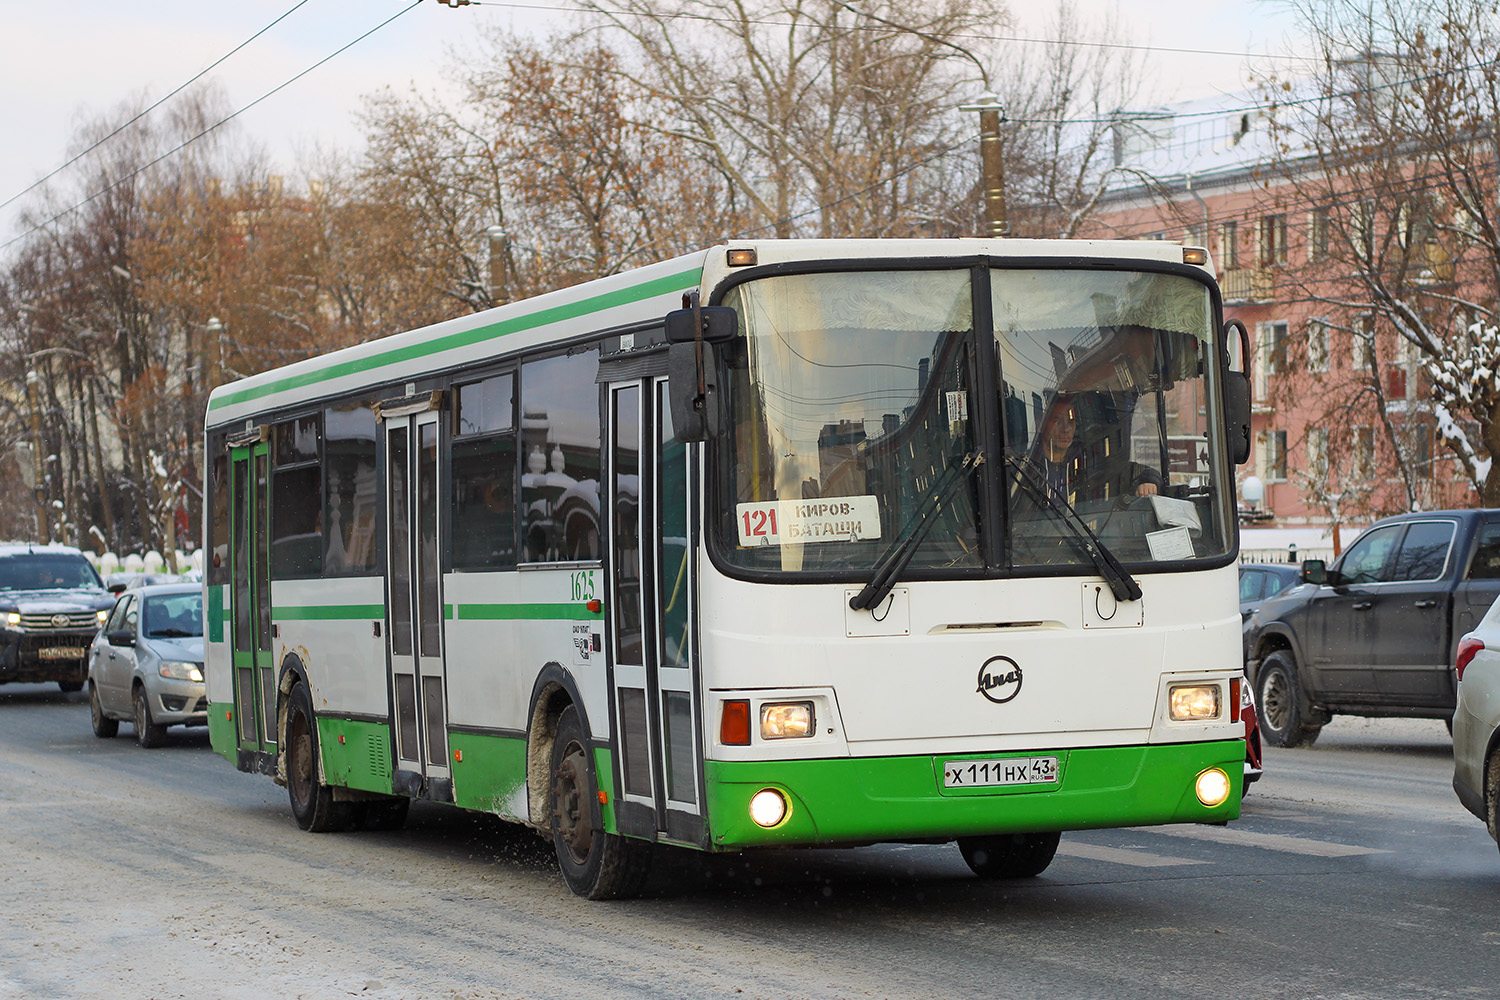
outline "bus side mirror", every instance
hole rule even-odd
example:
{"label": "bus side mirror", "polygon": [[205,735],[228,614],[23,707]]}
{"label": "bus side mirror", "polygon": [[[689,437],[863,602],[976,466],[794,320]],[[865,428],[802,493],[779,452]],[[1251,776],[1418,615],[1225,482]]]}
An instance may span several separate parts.
{"label": "bus side mirror", "polygon": [[1231,461],[1236,465],[1241,465],[1249,460],[1251,452],[1251,411],[1249,378],[1242,372],[1226,371],[1224,383],[1224,416]]}
{"label": "bus side mirror", "polygon": [[707,342],[701,345],[702,356],[700,365],[699,353],[700,345],[696,343],[671,343],[668,348],[669,401],[674,437],[677,441],[687,443],[704,441],[718,434],[721,426],[719,416],[721,409],[717,381],[716,348]]}
{"label": "bus side mirror", "polygon": [[[1235,465],[1241,465],[1249,460],[1251,453],[1251,390],[1248,369],[1250,355],[1249,334],[1243,322],[1232,318],[1224,324],[1221,335],[1224,344],[1223,387],[1225,425],[1231,460]],[[1228,367],[1227,342],[1231,332],[1236,330],[1239,336],[1241,365],[1244,370],[1234,371]]]}
{"label": "bus side mirror", "polygon": [[731,341],[738,333],[738,315],[731,307],[699,307],[696,291],[685,297],[685,308],[668,313],[665,321],[668,346],[669,399],[675,440],[686,443],[703,441],[718,434],[721,428],[721,403],[717,378],[718,369],[715,345]]}

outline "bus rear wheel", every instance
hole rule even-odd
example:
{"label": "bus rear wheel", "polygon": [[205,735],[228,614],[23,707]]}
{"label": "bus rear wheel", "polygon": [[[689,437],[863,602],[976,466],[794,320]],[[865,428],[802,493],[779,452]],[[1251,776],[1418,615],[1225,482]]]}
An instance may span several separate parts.
{"label": "bus rear wheel", "polygon": [[310,832],[323,832],[348,829],[352,815],[350,803],[334,801],[332,789],[321,782],[315,719],[306,684],[299,683],[294,686],[289,696],[283,752],[286,758],[286,784],[293,816],[300,828]]}
{"label": "bus rear wheel", "polygon": [[983,878],[1025,878],[1037,876],[1047,868],[1053,860],[1060,841],[1060,832],[1053,831],[1041,833],[1019,833],[980,837],[958,837],[958,846],[965,861],[976,874]]}
{"label": "bus rear wheel", "polygon": [[639,894],[649,873],[651,844],[605,832],[596,806],[598,785],[584,730],[575,708],[569,706],[560,716],[551,755],[550,822],[553,844],[564,879],[575,894],[590,899],[628,898]]}

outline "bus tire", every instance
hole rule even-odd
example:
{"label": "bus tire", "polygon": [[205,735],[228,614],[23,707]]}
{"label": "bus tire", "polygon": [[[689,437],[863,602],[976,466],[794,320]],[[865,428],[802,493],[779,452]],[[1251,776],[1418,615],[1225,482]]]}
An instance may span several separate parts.
{"label": "bus tire", "polygon": [[978,837],[959,837],[957,843],[964,860],[975,874],[983,878],[1029,878],[1041,874],[1052,862],[1060,842],[1060,831],[1038,833],[1017,833]]}
{"label": "bus tire", "polygon": [[551,755],[551,782],[549,791],[550,831],[561,871],[570,889],[579,896],[595,900],[633,897],[641,891],[649,874],[651,844],[603,831],[596,806],[598,785],[583,726],[575,709],[570,705],[560,716]]}
{"label": "bus tire", "polygon": [[294,685],[289,695],[284,743],[286,758],[286,785],[293,817],[301,829],[311,832],[324,832],[347,829],[353,817],[350,803],[334,801],[331,787],[321,783],[315,718],[307,685],[299,683]]}
{"label": "bus tire", "polygon": [[1288,651],[1278,650],[1265,657],[1260,666],[1256,680],[1258,722],[1265,739],[1274,746],[1290,748],[1313,743],[1322,726],[1310,723],[1304,709],[1295,662]]}

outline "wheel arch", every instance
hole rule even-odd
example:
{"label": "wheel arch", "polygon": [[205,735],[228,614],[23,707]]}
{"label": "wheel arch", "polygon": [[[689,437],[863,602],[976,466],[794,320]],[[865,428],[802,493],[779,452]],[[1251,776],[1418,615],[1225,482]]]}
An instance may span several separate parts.
{"label": "wheel arch", "polygon": [[1304,660],[1294,635],[1289,628],[1278,625],[1272,625],[1263,630],[1257,638],[1251,659],[1255,664],[1255,670],[1250,679],[1253,684],[1258,685],[1260,666],[1266,657],[1275,652],[1284,651],[1290,654],[1300,677]]}
{"label": "wheel arch", "polygon": [[[281,662],[277,685],[276,732],[277,736],[276,773],[277,782],[284,785],[287,777],[285,748],[290,695],[293,688],[300,683],[307,686],[311,703],[311,683],[304,663],[296,652],[288,652]],[[318,740],[316,706],[311,721],[314,740]],[[322,781],[324,776],[322,772],[322,753],[316,755],[319,772],[317,780]]]}
{"label": "wheel arch", "polygon": [[535,679],[531,696],[526,737],[526,769],[529,823],[540,830],[549,826],[548,792],[551,782],[551,755],[559,718],[568,707],[574,708],[590,741],[595,735],[582,697],[571,673],[554,660],[543,667]]}

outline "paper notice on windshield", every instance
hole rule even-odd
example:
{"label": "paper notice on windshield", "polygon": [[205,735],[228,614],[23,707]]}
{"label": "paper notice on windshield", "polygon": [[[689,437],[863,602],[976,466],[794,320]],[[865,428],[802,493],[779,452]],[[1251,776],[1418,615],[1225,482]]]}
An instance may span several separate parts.
{"label": "paper notice on windshield", "polygon": [[879,506],[875,496],[853,496],[810,500],[786,500],[756,503],[739,503],[736,508],[739,541],[742,546],[779,545],[875,539],[881,538]]}
{"label": "paper notice on windshield", "polygon": [[1159,561],[1170,561],[1192,559],[1195,554],[1190,533],[1186,527],[1180,526],[1147,533],[1145,536],[1153,559]]}
{"label": "paper notice on windshield", "polygon": [[1196,506],[1189,501],[1156,494],[1149,497],[1157,522],[1164,527],[1181,526],[1195,532],[1201,531],[1201,525]]}

